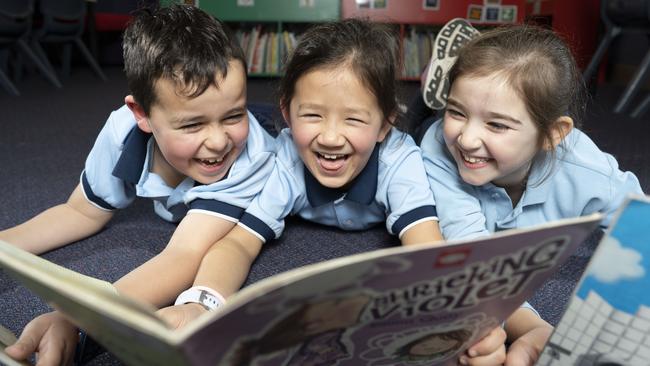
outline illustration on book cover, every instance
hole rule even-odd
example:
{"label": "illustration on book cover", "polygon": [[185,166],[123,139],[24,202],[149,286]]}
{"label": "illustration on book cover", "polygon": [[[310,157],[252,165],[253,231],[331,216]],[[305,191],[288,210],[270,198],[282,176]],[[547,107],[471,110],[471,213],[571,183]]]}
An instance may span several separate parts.
{"label": "illustration on book cover", "polygon": [[597,249],[580,285],[538,362],[537,366],[562,365],[577,365],[581,366],[600,365],[650,365],[650,278],[650,228],[648,224],[650,216],[650,202],[632,201],[622,213],[609,235],[604,238]]}
{"label": "illustration on book cover", "polygon": [[300,287],[293,286],[290,293],[277,292],[245,310],[252,319],[265,313],[282,314],[253,336],[247,336],[235,341],[224,360],[229,365],[333,365],[362,364],[374,366],[456,364],[461,352],[499,324],[506,315],[488,316],[499,312],[494,310],[510,300],[515,307],[522,301],[520,293],[538,273],[554,266],[563,253],[566,242],[563,236],[521,250],[469,264],[465,261],[471,253],[461,246],[440,255],[427,266],[442,274],[423,281],[411,282],[415,278],[423,276],[410,273],[414,268],[427,268],[413,262],[413,257],[389,257],[359,266],[343,267],[320,280],[318,287],[323,295],[313,297],[313,284],[304,293],[311,293],[309,300],[300,297]]}

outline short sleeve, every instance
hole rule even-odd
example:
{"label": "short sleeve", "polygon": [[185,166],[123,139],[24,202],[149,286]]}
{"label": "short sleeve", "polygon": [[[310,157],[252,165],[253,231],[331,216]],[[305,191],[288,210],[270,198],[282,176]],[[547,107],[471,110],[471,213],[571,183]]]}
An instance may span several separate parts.
{"label": "short sleeve", "polygon": [[633,194],[644,195],[637,177],[632,173],[628,171],[622,171],[620,170],[616,161],[613,156],[607,154],[607,159],[612,169],[612,173],[610,177],[610,183],[609,198],[601,212],[605,215],[601,224],[604,227],[608,227],[610,224],[615,214],[624,202],[627,197]]}
{"label": "short sleeve", "polygon": [[293,152],[292,145],[286,145],[292,141],[286,141],[287,135],[281,133],[277,146],[285,146],[278,151],[276,162],[263,190],[254,199],[243,215],[239,224],[265,242],[280,236],[284,229],[284,218],[292,212],[300,199],[305,199],[304,179],[302,177],[302,169],[295,169],[300,164],[294,164],[296,158]]}
{"label": "short sleeve", "polygon": [[385,193],[387,212],[386,226],[388,231],[401,237],[404,232],[417,223],[428,220],[437,220],[436,204],[428,183],[420,150],[415,144],[410,136],[405,135],[398,131],[393,130],[386,145],[380,153],[380,171],[379,175],[381,180],[378,190]]}
{"label": "short sleeve", "polygon": [[487,228],[485,215],[482,211],[480,201],[472,191],[474,188],[464,183],[458,173],[455,162],[448,156],[441,133],[441,120],[431,126],[424,136],[421,143],[424,164],[429,184],[436,202],[440,226],[443,236],[446,240],[466,238],[466,239],[489,235],[490,233]]}
{"label": "short sleeve", "polygon": [[121,154],[125,137],[136,127],[136,122],[129,108],[124,106],[118,110],[112,112],[97,138],[86,160],[84,169],[80,179],[84,194],[87,200],[100,209],[111,210],[123,208],[129,205],[134,199],[136,195],[134,187],[113,175],[113,170]]}

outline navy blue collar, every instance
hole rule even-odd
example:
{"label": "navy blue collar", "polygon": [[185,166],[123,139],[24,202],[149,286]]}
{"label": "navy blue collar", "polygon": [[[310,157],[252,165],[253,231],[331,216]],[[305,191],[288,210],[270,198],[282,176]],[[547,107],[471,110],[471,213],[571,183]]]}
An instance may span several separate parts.
{"label": "navy blue collar", "polygon": [[345,195],[345,199],[351,201],[367,205],[373,202],[376,192],[378,183],[379,145],[377,143],[366,165],[356,178],[351,182],[347,191],[342,188],[335,189],[326,187],[320,184],[317,180],[305,166],[304,169],[304,175],[307,199],[312,207],[317,207],[334,201]]}
{"label": "navy blue collar", "polygon": [[112,175],[123,180],[128,183],[135,184],[139,183],[147,153],[147,144],[152,134],[143,131],[136,126],[135,125],[126,137],[123,143],[123,149],[118,161],[113,170]]}

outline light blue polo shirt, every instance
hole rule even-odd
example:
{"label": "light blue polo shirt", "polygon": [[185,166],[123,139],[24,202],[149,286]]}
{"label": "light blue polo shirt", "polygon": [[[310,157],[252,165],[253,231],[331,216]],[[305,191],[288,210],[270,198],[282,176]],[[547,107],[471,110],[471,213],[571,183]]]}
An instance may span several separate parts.
{"label": "light blue polo shirt", "polygon": [[160,176],[150,171],[152,161],[154,140],[152,135],[144,132],[137,127],[135,118],[126,105],[111,113],[86,160],[85,168],[81,175],[81,182],[86,199],[98,208],[109,211],[126,207],[137,197],[149,198],[153,200],[155,212],[164,219],[171,222],[179,222],[189,210],[215,215],[231,221],[237,221],[245,209],[262,188],[273,168],[275,153],[275,141],[259,124],[253,115],[249,112],[249,133],[245,147],[233,164],[225,177],[219,181],[208,185],[202,185],[187,177],[176,187],[169,187]]}
{"label": "light blue polo shirt", "polygon": [[355,179],[347,190],[331,189],[320,185],[304,165],[293,142],[290,130],[285,128],[277,138],[278,152],[274,169],[263,190],[253,201],[241,218],[239,225],[245,228],[264,241],[279,237],[284,229],[284,218],[289,215],[297,215],[310,221],[347,230],[363,230],[382,222],[386,223],[389,233],[400,235],[413,225],[426,220],[437,220],[435,204],[427,179],[419,149],[411,137],[393,128],[384,141],[376,146],[366,166]]}
{"label": "light blue polo shirt", "polygon": [[573,129],[556,151],[556,163],[549,176],[548,170],[538,164],[534,165],[529,177],[527,187],[515,208],[505,190],[490,183],[480,186],[472,186],[462,181],[455,162],[449,153],[443,139],[442,122],[438,121],[427,130],[421,143],[425,166],[436,202],[443,236],[448,239],[477,237],[501,230],[528,227],[559,219],[577,217],[597,212],[603,213],[605,217],[600,225],[607,228],[613,216],[628,194],[643,194],[639,182],[633,173],[620,171],[614,157],[601,151],[587,135],[577,129]]}

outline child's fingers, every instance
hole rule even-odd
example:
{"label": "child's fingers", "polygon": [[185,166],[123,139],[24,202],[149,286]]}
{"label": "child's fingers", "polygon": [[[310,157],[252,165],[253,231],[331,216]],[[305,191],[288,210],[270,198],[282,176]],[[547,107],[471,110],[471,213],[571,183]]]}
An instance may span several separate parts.
{"label": "child's fingers", "polygon": [[504,345],[507,336],[505,331],[501,326],[496,327],[487,335],[478,342],[473,345],[468,349],[467,354],[471,357],[476,357],[488,355],[493,353],[499,349],[500,347]]}
{"label": "child's fingers", "polygon": [[25,360],[38,350],[39,344],[49,326],[49,323],[43,321],[42,316],[33,320],[29,323],[27,325],[17,340],[13,345],[7,347],[5,351],[9,356],[16,360]]}
{"label": "child's fingers", "polygon": [[35,352],[36,347],[34,345],[35,340],[32,338],[28,338],[30,339],[25,339],[19,340],[15,343],[5,348],[5,352],[12,358],[16,360],[26,360],[31,354]]}
{"label": "child's fingers", "polygon": [[511,344],[507,353],[506,366],[530,366],[534,365],[539,356],[539,352],[535,346],[528,341],[527,337],[522,337]]}
{"label": "child's fingers", "polygon": [[179,329],[185,326],[189,323],[203,314],[208,311],[203,306],[196,303],[187,303],[189,304],[178,305],[167,307],[159,310],[155,313],[164,320],[173,329]]}
{"label": "child's fingers", "polygon": [[462,355],[459,360],[461,365],[474,366],[488,366],[503,365],[506,360],[506,355],[505,344],[502,343],[494,352],[482,356],[470,357],[466,354]]}

